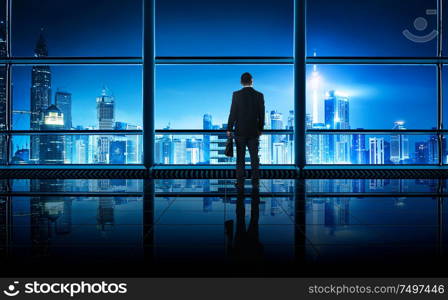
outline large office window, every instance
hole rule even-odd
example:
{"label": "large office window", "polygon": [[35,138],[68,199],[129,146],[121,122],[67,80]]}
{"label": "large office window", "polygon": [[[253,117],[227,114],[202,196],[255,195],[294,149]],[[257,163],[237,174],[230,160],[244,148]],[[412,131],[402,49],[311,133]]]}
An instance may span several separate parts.
{"label": "large office window", "polygon": [[409,1],[367,1],[343,0],[339,1],[318,0],[308,1],[307,14],[307,80],[306,113],[306,163],[313,165],[432,165],[445,163],[447,159],[443,123],[444,116],[442,87],[445,81],[442,67],[445,57],[442,51],[444,40],[442,34],[442,1],[413,0]]}
{"label": "large office window", "polygon": [[110,1],[66,1],[44,0],[38,1],[6,0],[1,7],[0,20],[0,57],[8,58],[7,64],[0,67],[0,129],[6,133],[1,136],[0,158],[3,163],[44,165],[49,164],[141,164],[143,155],[142,125],[142,0]]}
{"label": "large office window", "polygon": [[243,72],[250,72],[254,78],[254,88],[264,93],[265,99],[266,116],[265,133],[260,139],[260,163],[267,165],[287,165],[294,164],[294,148],[293,129],[294,119],[293,44],[293,0],[274,1],[270,0],[241,0],[218,1],[195,0],[191,1],[170,0],[156,2],[156,51],[155,126],[156,130],[155,147],[155,163],[163,165],[227,165],[235,163],[235,159],[226,157],[224,153],[226,141],[227,120],[230,109],[232,93],[241,88],[240,77]]}
{"label": "large office window", "polygon": [[[294,119],[293,94],[293,67],[289,65],[161,65],[156,68],[156,116],[155,120],[157,129],[164,130],[162,135],[157,135],[155,143],[156,162],[160,164],[226,164],[235,163],[234,159],[227,158],[224,154],[226,139],[225,133],[231,102],[232,92],[240,88],[239,80],[242,73],[249,72],[255,75],[254,86],[265,94],[265,129],[270,130],[292,130]],[[260,138],[260,160],[262,164],[292,164],[294,155],[292,134],[271,133]],[[197,131],[189,134],[179,135],[178,129]],[[203,133],[199,130],[210,130]]]}

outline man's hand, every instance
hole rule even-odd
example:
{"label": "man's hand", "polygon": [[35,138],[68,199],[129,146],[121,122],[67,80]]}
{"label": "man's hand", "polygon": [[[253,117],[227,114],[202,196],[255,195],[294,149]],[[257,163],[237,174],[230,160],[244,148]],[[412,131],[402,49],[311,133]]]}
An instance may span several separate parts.
{"label": "man's hand", "polygon": [[231,132],[229,131],[227,131],[227,137],[231,138],[229,137],[231,137]]}

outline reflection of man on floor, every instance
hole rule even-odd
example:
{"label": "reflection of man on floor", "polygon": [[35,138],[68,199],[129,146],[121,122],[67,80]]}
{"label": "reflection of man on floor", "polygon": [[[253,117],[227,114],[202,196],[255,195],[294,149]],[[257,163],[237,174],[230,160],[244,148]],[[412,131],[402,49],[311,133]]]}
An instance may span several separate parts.
{"label": "reflection of man on floor", "polygon": [[225,226],[228,243],[228,255],[237,259],[246,261],[251,260],[255,260],[262,257],[263,253],[263,246],[259,240],[259,205],[260,201],[259,196],[259,188],[254,188],[251,201],[251,211],[250,222],[246,231],[244,193],[243,188],[238,188],[238,196],[236,206],[236,225],[235,236],[233,236],[233,220],[227,221],[225,222]]}

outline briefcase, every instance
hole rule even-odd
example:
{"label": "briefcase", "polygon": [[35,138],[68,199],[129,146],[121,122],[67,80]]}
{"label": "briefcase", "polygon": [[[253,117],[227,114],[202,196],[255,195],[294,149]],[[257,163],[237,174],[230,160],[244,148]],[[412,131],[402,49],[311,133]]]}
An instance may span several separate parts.
{"label": "briefcase", "polygon": [[233,157],[234,156],[233,151],[233,139],[232,137],[228,137],[226,144],[225,155],[225,156],[229,157]]}

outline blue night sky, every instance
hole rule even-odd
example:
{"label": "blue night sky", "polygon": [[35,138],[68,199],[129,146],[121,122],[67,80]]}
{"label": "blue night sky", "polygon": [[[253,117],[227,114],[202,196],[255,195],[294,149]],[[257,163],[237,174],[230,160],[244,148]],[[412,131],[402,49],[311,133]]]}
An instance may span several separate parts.
{"label": "blue night sky", "polygon": [[[160,56],[293,56],[293,2],[289,0],[231,0],[221,1],[199,0],[164,0],[157,3],[156,53]],[[42,26],[47,40],[50,56],[141,56],[142,31],[141,0],[60,1],[52,0],[13,0],[13,17],[12,48],[14,56],[32,56],[36,40]],[[435,56],[436,40],[421,44],[411,42],[403,36],[402,31],[407,28],[414,34],[425,35],[435,28],[435,16],[425,14],[426,10],[436,8],[435,1],[410,0],[405,2],[396,0],[376,0],[371,2],[355,0],[313,0],[308,3],[307,51],[310,56],[315,50],[319,56]],[[156,67],[156,128],[163,128],[170,122],[172,128],[202,128],[202,114],[212,113],[214,125],[226,122],[232,91],[239,89],[239,75],[247,70],[254,75],[256,89],[264,93],[268,111],[276,109],[282,113],[285,123],[289,109],[293,109],[293,67],[284,65],[184,66],[169,65]],[[323,97],[326,91],[333,89],[347,93],[350,99],[351,128],[392,128],[394,121],[404,120],[408,129],[427,129],[436,126],[436,68],[421,66],[319,66],[318,70],[322,79],[320,113],[321,117]],[[142,87],[140,66],[53,66],[52,71],[52,94],[59,88],[73,94],[73,125],[96,126],[96,109],[95,100],[104,85],[110,88],[116,98],[116,120],[141,125]],[[31,66],[22,66],[13,68],[14,98],[14,109],[29,109]],[[418,31],[412,24],[417,17],[424,17],[428,22],[426,30]],[[25,115],[15,121],[15,129],[28,129],[29,121]],[[309,113],[311,106],[309,100],[306,107]]]}

